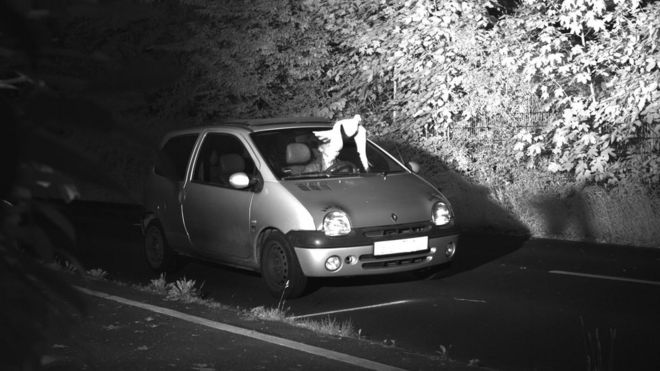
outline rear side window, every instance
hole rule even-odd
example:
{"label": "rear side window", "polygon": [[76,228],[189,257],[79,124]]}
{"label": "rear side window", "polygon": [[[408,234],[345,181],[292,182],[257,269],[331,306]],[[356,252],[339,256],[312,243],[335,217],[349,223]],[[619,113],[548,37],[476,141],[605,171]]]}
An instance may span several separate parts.
{"label": "rear side window", "polygon": [[156,174],[175,180],[180,181],[184,179],[188,163],[194,146],[197,139],[198,134],[187,134],[170,138],[161,149],[158,154],[154,170]]}

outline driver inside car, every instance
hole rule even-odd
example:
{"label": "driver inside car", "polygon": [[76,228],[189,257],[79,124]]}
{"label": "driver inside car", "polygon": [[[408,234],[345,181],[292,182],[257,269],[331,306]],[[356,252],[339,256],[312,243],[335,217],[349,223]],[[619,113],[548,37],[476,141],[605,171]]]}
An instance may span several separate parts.
{"label": "driver inside car", "polygon": [[335,123],[332,129],[323,131],[315,131],[314,134],[322,143],[317,147],[322,161],[321,166],[323,171],[333,167],[337,161],[347,161],[358,167],[360,171],[369,171],[369,165],[366,154],[366,129],[360,124],[361,120],[360,115],[356,115],[350,119],[339,120]]}

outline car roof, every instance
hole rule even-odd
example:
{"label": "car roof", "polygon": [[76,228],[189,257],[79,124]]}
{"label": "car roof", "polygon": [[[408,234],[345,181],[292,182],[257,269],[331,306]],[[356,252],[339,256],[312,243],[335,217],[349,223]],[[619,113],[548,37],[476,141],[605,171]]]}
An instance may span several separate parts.
{"label": "car roof", "polygon": [[229,131],[242,130],[246,130],[250,132],[255,132],[281,129],[285,129],[307,127],[331,127],[333,123],[331,120],[317,117],[284,117],[282,118],[239,119],[233,119],[221,121],[213,124],[204,125],[175,130],[167,133],[166,137],[178,136],[178,135],[199,133],[205,131],[213,131],[213,129],[224,128],[229,129]]}
{"label": "car roof", "polygon": [[298,126],[310,124],[316,125],[321,124],[321,125],[330,124],[332,120],[316,117],[285,117],[281,118],[272,118],[250,119],[236,119],[224,121],[222,124],[231,125],[244,126],[254,130],[258,130],[267,127],[271,129],[276,128],[294,126]]}
{"label": "car roof", "polygon": [[249,119],[238,119],[226,120],[214,125],[208,126],[206,128],[231,127],[242,128],[252,132],[265,131],[279,129],[285,129],[303,127],[313,127],[324,126],[331,127],[332,121],[324,118],[314,117],[284,117],[282,118],[271,118]]}

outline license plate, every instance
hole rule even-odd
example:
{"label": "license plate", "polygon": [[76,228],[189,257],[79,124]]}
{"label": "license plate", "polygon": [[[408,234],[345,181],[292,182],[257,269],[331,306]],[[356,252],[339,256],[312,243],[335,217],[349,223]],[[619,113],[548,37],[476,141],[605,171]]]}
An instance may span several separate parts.
{"label": "license plate", "polygon": [[378,256],[412,252],[426,250],[428,247],[428,236],[386,241],[379,241],[374,243],[374,256]]}

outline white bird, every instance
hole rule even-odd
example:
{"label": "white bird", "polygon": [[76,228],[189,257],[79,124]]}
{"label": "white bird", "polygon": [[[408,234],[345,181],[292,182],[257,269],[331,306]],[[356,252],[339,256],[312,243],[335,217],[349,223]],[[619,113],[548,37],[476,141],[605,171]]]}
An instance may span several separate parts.
{"label": "white bird", "polygon": [[323,158],[323,168],[324,170],[332,166],[339,153],[343,147],[342,129],[346,136],[355,140],[357,150],[364,169],[368,171],[369,165],[366,153],[366,129],[360,124],[361,120],[361,115],[355,115],[353,118],[336,121],[332,129],[323,131],[315,131],[314,133],[319,140],[324,144],[319,145],[319,150],[322,154]]}

